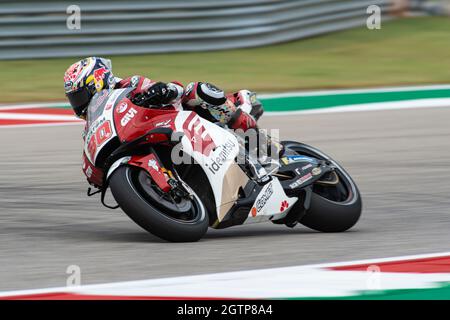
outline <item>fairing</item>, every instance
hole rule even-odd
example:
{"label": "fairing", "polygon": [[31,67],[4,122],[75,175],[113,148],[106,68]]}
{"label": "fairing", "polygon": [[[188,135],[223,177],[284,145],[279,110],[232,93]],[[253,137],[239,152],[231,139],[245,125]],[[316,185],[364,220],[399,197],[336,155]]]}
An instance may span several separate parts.
{"label": "fairing", "polygon": [[[252,195],[253,203],[246,207],[249,211],[242,222],[248,223],[280,219],[284,217],[296,201],[296,197],[289,198],[277,178],[273,177],[266,184],[257,186],[255,181],[250,178],[236,162],[237,157],[241,146],[236,136],[229,131],[203,118],[191,111],[179,111],[174,108],[162,109],[138,107],[125,97],[131,89],[119,89],[99,93],[89,107],[88,122],[85,138],[84,155],[84,171],[93,185],[100,185],[105,173],[101,170],[103,163],[98,163],[104,160],[102,153],[112,152],[109,147],[126,143],[143,136],[151,130],[159,128],[169,128],[177,135],[182,136],[180,145],[174,147],[171,160],[176,164],[180,161],[189,161],[189,157],[177,159],[177,148],[194,159],[201,167],[205,173],[214,195],[218,223],[227,218],[239,199],[239,191],[253,185],[258,192]],[[162,190],[169,190],[170,186],[167,183],[167,175],[161,174],[161,164],[153,154],[125,157],[116,161],[111,167],[107,174],[108,178],[117,167],[126,164],[140,167],[148,171],[154,181],[158,183]],[[159,142],[158,135],[149,135],[145,142],[150,144]]]}

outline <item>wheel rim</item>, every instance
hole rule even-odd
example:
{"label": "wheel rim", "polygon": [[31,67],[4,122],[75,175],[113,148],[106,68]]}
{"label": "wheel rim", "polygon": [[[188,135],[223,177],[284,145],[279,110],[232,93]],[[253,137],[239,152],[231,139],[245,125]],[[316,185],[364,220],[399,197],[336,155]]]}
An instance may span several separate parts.
{"label": "wheel rim", "polygon": [[303,155],[326,161],[333,165],[336,169],[335,171],[340,181],[335,185],[325,185],[318,183],[314,183],[312,191],[328,201],[344,204],[356,202],[356,186],[350,177],[340,165],[332,159],[318,150],[313,148],[294,144],[295,143],[287,143],[283,145],[288,149],[295,152],[296,154]]}
{"label": "wheel rim", "polygon": [[324,185],[316,182],[313,186],[313,192],[328,200],[335,202],[346,202],[351,197],[351,193],[349,189],[345,185],[341,176],[338,171],[336,173],[339,178],[339,182],[334,185]]}
{"label": "wheel rim", "polygon": [[183,223],[194,223],[201,219],[204,213],[196,197],[192,199],[181,199],[178,201],[172,196],[163,196],[164,192],[157,187],[155,183],[150,178],[149,174],[145,170],[129,167],[127,170],[127,177],[130,184],[141,199],[156,209],[157,209],[159,213],[175,221]]}

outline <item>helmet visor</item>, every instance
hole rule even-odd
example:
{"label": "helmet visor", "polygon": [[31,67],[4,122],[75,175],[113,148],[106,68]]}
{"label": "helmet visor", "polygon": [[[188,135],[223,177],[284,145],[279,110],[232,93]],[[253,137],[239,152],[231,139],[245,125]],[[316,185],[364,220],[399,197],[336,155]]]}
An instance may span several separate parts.
{"label": "helmet visor", "polygon": [[76,115],[81,118],[85,116],[86,110],[87,107],[91,99],[91,94],[87,88],[88,87],[83,87],[73,92],[67,93],[66,95]]}

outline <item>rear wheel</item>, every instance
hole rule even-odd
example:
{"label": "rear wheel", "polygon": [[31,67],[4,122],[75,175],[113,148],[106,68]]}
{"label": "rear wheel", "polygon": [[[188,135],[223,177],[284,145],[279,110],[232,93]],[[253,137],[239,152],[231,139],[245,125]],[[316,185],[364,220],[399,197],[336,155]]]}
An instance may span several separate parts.
{"label": "rear wheel", "polygon": [[136,167],[128,166],[122,166],[115,170],[110,179],[110,188],[115,199],[124,212],[136,223],[149,232],[165,240],[175,242],[188,242],[197,241],[202,238],[207,231],[209,220],[204,207],[197,195],[190,189],[191,196],[189,196],[187,190],[177,193],[165,193],[153,182],[148,173],[144,170]]}
{"label": "rear wheel", "polygon": [[322,181],[316,182],[313,186],[310,207],[298,222],[312,229],[323,232],[340,232],[348,230],[356,224],[360,217],[362,209],[362,202],[359,190],[350,176],[344,169],[344,168],[331,158],[317,149],[308,145],[291,141],[282,142],[287,152],[316,158],[321,160],[325,160],[335,167],[335,173],[337,177],[324,177]]}

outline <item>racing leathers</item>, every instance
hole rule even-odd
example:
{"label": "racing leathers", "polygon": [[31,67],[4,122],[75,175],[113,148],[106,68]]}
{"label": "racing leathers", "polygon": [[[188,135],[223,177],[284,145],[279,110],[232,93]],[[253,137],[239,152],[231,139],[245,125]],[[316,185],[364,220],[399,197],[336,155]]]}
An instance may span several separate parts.
{"label": "racing leathers", "polygon": [[241,90],[235,93],[227,95],[220,89],[209,83],[195,82],[191,82],[184,88],[182,84],[176,81],[166,83],[156,82],[141,76],[135,76],[119,80],[116,84],[116,88],[135,88],[130,93],[128,98],[136,105],[146,107],[158,107],[162,108],[167,107],[182,108],[194,111],[205,119],[225,125],[233,129],[240,129],[246,131],[257,127],[256,122],[263,113],[262,105],[256,98],[255,94],[247,90]]}

